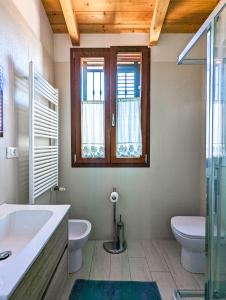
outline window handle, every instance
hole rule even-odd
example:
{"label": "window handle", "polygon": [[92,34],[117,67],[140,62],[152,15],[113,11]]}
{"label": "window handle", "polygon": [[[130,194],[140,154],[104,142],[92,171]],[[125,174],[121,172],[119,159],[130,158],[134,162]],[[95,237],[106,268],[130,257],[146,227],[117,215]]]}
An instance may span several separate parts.
{"label": "window handle", "polygon": [[115,115],[116,114],[112,113],[112,127],[115,127]]}

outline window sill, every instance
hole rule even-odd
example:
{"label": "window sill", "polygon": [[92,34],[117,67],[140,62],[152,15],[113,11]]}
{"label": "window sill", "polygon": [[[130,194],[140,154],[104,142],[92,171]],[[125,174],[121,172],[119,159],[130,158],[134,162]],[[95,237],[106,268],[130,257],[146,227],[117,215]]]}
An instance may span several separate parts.
{"label": "window sill", "polygon": [[109,163],[111,164],[107,163],[72,163],[71,166],[73,168],[148,168],[150,167],[150,163],[149,162],[147,163]]}

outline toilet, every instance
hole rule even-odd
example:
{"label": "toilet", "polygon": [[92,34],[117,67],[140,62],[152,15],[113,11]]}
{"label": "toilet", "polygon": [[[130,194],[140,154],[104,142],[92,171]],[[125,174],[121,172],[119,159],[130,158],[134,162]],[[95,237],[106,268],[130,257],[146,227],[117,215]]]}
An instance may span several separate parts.
{"label": "toilet", "polygon": [[197,216],[176,216],[171,219],[171,226],[174,236],[181,246],[181,263],[184,268],[188,271],[192,273],[205,273],[205,217]]}
{"label": "toilet", "polygon": [[68,222],[68,226],[69,246],[69,273],[73,273],[78,271],[81,268],[82,264],[82,248],[85,244],[89,238],[90,233],[91,231],[91,227],[92,227],[90,222],[86,220],[72,219],[71,218]]}

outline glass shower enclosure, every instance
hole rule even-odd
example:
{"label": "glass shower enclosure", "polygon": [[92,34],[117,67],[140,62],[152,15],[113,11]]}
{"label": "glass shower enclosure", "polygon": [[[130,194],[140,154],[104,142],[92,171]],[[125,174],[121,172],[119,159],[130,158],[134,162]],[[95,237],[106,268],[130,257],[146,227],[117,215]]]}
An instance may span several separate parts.
{"label": "glass shower enclosure", "polygon": [[[178,58],[178,64],[206,64],[206,196],[207,202],[206,233],[207,274],[204,295],[204,300],[222,299],[226,299],[226,0],[220,1],[215,9]],[[194,58],[189,58],[193,48],[200,40],[204,36],[206,39],[206,59]]]}

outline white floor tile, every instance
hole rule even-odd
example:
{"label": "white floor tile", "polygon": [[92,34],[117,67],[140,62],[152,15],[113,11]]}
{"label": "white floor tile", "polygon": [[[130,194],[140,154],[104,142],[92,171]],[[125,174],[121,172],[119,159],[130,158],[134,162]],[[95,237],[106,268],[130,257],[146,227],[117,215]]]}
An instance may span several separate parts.
{"label": "white floor tile", "polygon": [[180,248],[177,242],[173,240],[164,240],[162,241],[156,241],[156,244],[163,255],[166,261],[170,271],[174,279],[178,289],[192,289],[196,290],[199,289],[199,286],[193,275],[185,270],[182,266],[180,262]]}
{"label": "white floor tile", "polygon": [[144,258],[145,256],[143,248],[141,244],[141,242],[129,242],[127,243],[128,249],[128,256],[134,258],[132,257],[139,258]]}
{"label": "white floor tile", "polygon": [[110,276],[110,280],[131,280],[130,274],[130,270],[129,265],[128,255],[127,251],[121,254],[119,254],[111,255],[111,259]]}
{"label": "white floor tile", "polygon": [[172,300],[172,295],[173,297],[174,290],[176,290],[176,285],[174,281],[170,272],[151,272],[152,277],[154,281],[156,281],[161,294],[162,300]]}
{"label": "white floor tile", "polygon": [[150,270],[153,271],[169,271],[168,267],[164,258],[157,245],[155,241],[143,241],[142,243],[145,254],[149,267]]}
{"label": "white floor tile", "polygon": [[150,281],[152,280],[151,273],[149,269],[145,258],[129,258],[130,270],[131,276],[131,280],[136,281]]}
{"label": "white floor tile", "polygon": [[103,248],[103,241],[96,241],[95,247],[92,264],[90,275],[90,279],[97,280],[109,280],[110,276],[110,254],[106,252]]}

